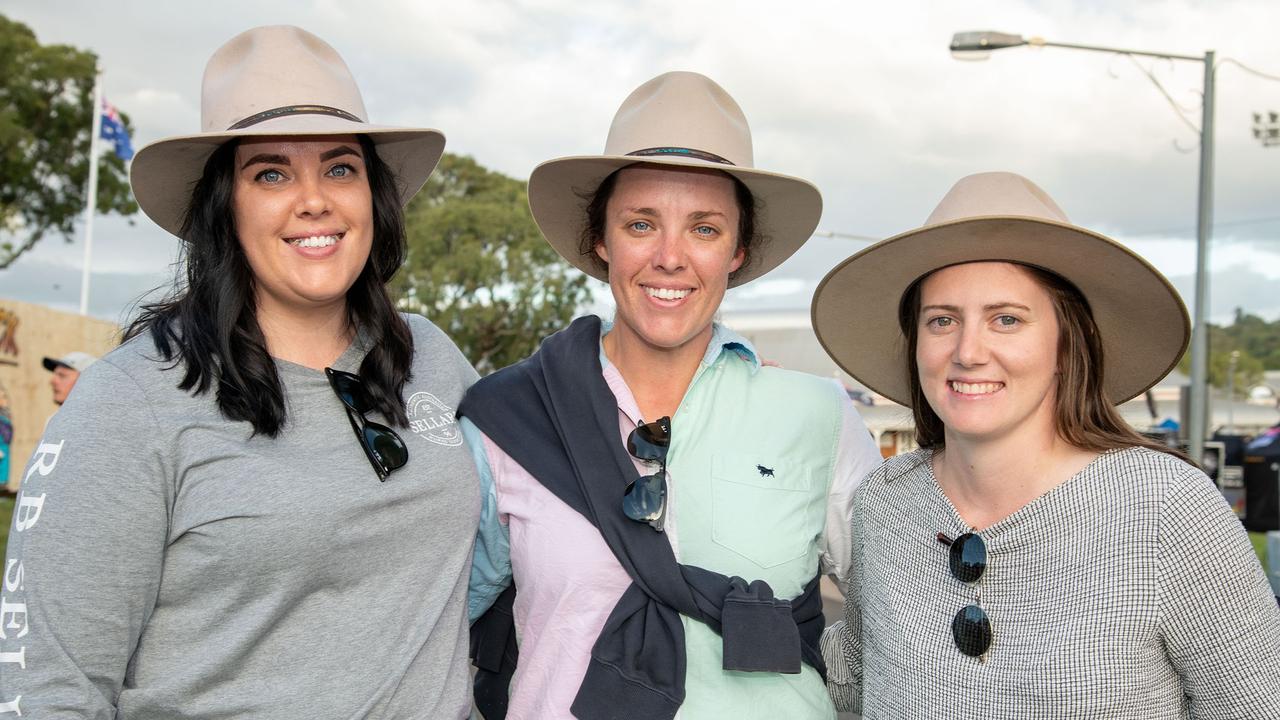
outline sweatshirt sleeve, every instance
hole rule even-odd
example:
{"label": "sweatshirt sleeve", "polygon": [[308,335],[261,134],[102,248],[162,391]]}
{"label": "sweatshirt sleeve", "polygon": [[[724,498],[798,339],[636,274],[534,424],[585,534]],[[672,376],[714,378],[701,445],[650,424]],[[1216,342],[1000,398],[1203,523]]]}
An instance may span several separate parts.
{"label": "sweatshirt sleeve", "polygon": [[1160,533],[1161,562],[1160,587],[1161,627],[1168,656],[1181,678],[1192,716],[1211,718],[1280,718],[1280,610],[1242,525],[1209,479],[1197,470],[1188,469],[1186,475],[1172,485],[1161,514]]}
{"label": "sweatshirt sleeve", "polygon": [[0,717],[89,718],[111,720],[129,662],[156,601],[168,528],[168,476],[160,452],[160,430],[137,383],[108,360],[101,360],[83,374],[66,404],[54,415],[24,472],[11,527],[0,598]]}

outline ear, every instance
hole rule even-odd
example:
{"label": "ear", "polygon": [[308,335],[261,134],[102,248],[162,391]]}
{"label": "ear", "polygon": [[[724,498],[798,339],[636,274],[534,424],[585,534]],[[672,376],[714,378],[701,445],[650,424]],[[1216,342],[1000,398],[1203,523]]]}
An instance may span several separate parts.
{"label": "ear", "polygon": [[596,255],[607,264],[610,262],[607,247],[605,242],[602,240],[596,243],[593,249]]}
{"label": "ear", "polygon": [[736,272],[745,262],[746,251],[745,247],[739,244],[730,265],[729,270],[730,273]]}

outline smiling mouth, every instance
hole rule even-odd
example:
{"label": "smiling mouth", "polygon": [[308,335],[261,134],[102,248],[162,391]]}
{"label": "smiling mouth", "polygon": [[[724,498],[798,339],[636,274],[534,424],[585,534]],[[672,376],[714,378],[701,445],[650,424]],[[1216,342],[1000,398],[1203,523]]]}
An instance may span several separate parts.
{"label": "smiling mouth", "polygon": [[994,393],[1003,388],[1004,384],[992,382],[986,383],[970,383],[951,381],[948,384],[952,391],[964,395],[988,395]]}
{"label": "smiling mouth", "polygon": [[337,234],[313,236],[294,238],[287,238],[286,242],[296,247],[311,248],[321,248],[333,245],[345,235],[345,233],[337,233]]}
{"label": "smiling mouth", "polygon": [[647,286],[642,286],[645,292],[651,297],[663,300],[679,300],[684,298],[690,294],[691,289],[683,289],[659,288]]}

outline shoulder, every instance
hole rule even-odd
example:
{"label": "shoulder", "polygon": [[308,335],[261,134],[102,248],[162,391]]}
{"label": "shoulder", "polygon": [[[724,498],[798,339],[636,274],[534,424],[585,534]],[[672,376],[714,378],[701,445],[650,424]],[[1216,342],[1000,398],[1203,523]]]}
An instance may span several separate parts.
{"label": "shoulder", "polygon": [[[750,385],[754,388],[769,389],[785,393],[796,401],[827,404],[832,402],[837,406],[849,399],[838,382],[833,379],[773,366],[762,366],[751,376]],[[750,362],[733,353],[727,353],[721,362],[730,363],[747,363]]]}
{"label": "shoulder", "polygon": [[99,392],[118,393],[132,386],[138,391],[149,395],[163,389],[175,390],[184,373],[181,361],[176,357],[167,361],[156,348],[151,333],[147,332],[134,337],[112,350],[84,371],[76,382],[75,393],[87,395]]}
{"label": "shoulder", "polygon": [[1096,462],[1099,472],[1104,478],[1122,481],[1140,495],[1162,499],[1187,493],[1208,490],[1217,492],[1211,481],[1201,470],[1173,455],[1148,448],[1133,446],[1103,453]]}
{"label": "shoulder", "polygon": [[868,475],[864,484],[882,485],[901,482],[927,479],[929,475],[928,464],[932,456],[932,451],[925,449],[916,450],[890,457]]}
{"label": "shoulder", "polygon": [[477,376],[473,367],[450,337],[427,318],[418,314],[402,313],[401,316],[411,330],[414,346],[414,363],[417,374],[423,372],[435,375],[447,369],[454,369],[465,386],[469,386],[475,381]]}
{"label": "shoulder", "polygon": [[408,326],[415,342],[415,349],[423,344],[434,345],[442,344],[456,348],[456,344],[437,326],[427,318],[419,314],[407,313],[401,313],[401,317]]}

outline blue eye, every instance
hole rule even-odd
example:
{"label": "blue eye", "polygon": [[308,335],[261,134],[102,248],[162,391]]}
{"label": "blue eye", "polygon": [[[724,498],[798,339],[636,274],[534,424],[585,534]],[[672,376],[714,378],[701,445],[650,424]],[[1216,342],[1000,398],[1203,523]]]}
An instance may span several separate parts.
{"label": "blue eye", "polygon": [[280,182],[284,179],[283,173],[275,169],[268,169],[260,172],[255,178],[256,181],[261,181],[274,184]]}
{"label": "blue eye", "polygon": [[329,171],[329,174],[335,177],[346,177],[355,173],[355,169],[351,165],[345,164],[334,165]]}
{"label": "blue eye", "polygon": [[650,224],[644,221],[635,221],[629,225],[630,229],[640,232],[645,232],[651,229],[653,227]]}
{"label": "blue eye", "polygon": [[1003,327],[1012,327],[1020,323],[1020,320],[1016,317],[1009,315],[1002,315],[995,318],[998,324]]}
{"label": "blue eye", "polygon": [[694,228],[694,233],[707,237],[712,237],[718,232],[715,228],[703,225]]}

